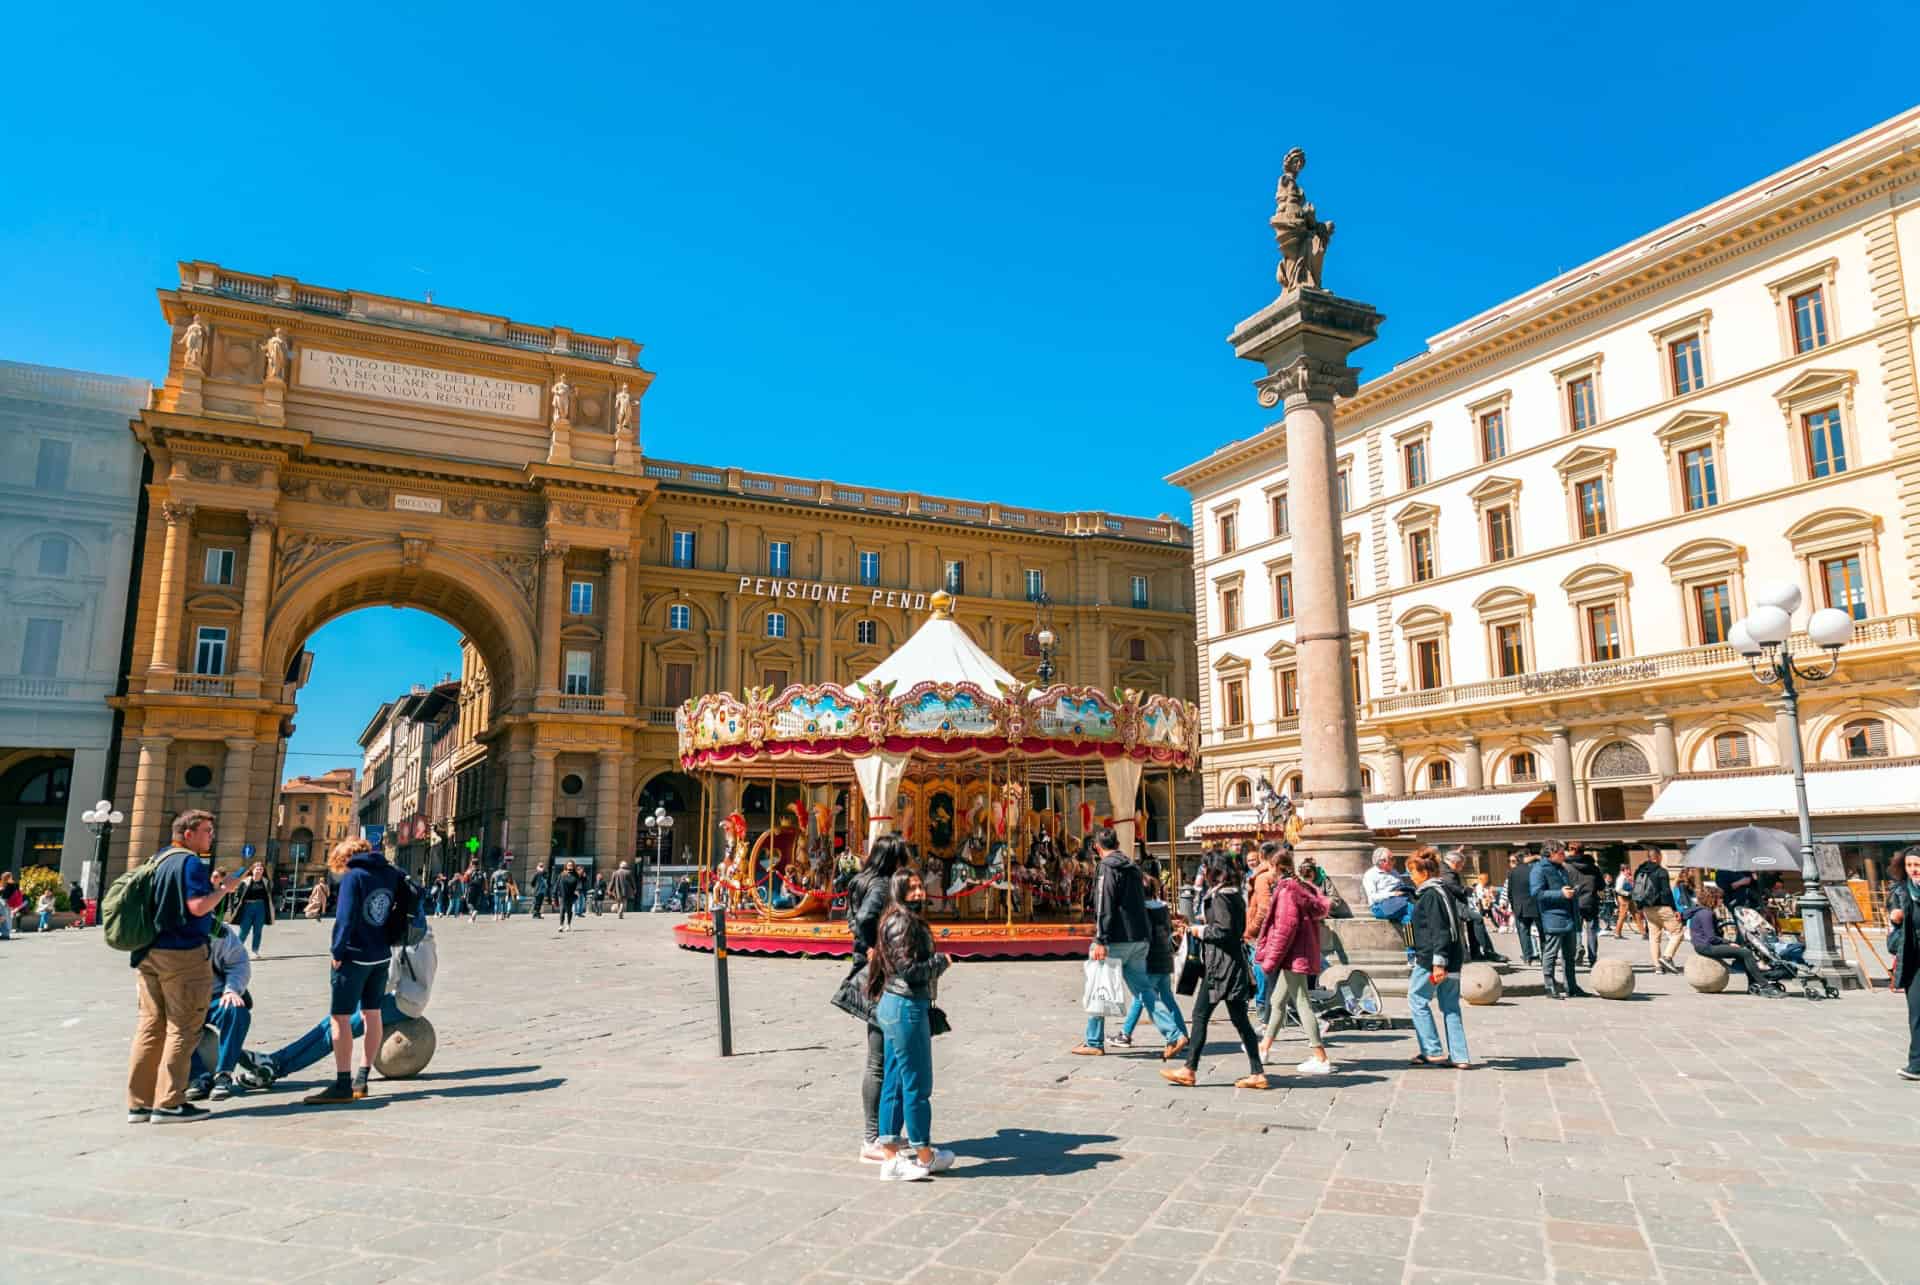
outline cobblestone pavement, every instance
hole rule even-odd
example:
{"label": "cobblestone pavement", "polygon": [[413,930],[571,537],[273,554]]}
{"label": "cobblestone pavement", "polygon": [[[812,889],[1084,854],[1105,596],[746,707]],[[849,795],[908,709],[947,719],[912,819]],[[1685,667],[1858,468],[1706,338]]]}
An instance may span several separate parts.
{"label": "cobblestone pavement", "polygon": [[[1137,1054],[1075,1059],[1079,971],[1074,962],[960,965],[942,989],[956,1032],[936,1041],[935,1134],[961,1155],[955,1171],[926,1184],[885,1184],[857,1161],[860,1032],[826,1003],[842,966],[828,961],[733,959],[736,1057],[717,1058],[711,958],[674,949],[664,916],[593,919],[563,938],[545,920],[441,926],[442,970],[431,1013],[441,1044],[428,1073],[351,1108],[301,1109],[297,1090],[237,1097],[191,1128],[124,1124],[123,1069],[135,1007],[124,961],[88,932],[0,943],[0,1076],[10,1129],[0,1192],[0,1279],[14,1280],[545,1281],[1461,1282],[1479,1280],[1920,1281],[1920,1089],[1894,1077],[1904,1053],[1904,1003],[1883,993],[1825,1003],[1702,996],[1641,971],[1633,1002],[1524,1000],[1467,1011],[1476,1071],[1408,1070],[1409,1033],[1360,1034],[1337,1041],[1338,1074],[1258,1094],[1230,1087],[1244,1067],[1221,1022],[1196,1091],[1164,1085],[1151,1033]],[[257,1047],[276,1045],[313,1023],[325,1005],[323,928],[294,922],[273,929],[255,979]],[[1644,945],[1608,941],[1603,951],[1643,960]]]}

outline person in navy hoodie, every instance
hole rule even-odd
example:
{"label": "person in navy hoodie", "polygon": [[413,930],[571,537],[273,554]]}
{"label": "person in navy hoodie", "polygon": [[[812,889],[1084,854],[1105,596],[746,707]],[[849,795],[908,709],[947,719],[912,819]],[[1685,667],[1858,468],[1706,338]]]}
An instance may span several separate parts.
{"label": "person in navy hoodie", "polygon": [[[303,1099],[305,1105],[345,1104],[367,1096],[368,1077],[384,1036],[381,1001],[387,989],[391,955],[387,924],[399,901],[400,874],[364,840],[352,839],[339,841],[329,853],[328,868],[340,876],[332,942],[330,1018],[336,1075],[332,1085]],[[364,1031],[364,1063],[357,1073],[352,1072],[352,1016],[361,1013]]]}

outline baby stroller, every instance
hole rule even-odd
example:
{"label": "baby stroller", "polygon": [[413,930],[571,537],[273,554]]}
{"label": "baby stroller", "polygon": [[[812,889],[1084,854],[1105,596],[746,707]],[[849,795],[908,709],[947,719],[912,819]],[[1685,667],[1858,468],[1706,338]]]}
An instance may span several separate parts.
{"label": "baby stroller", "polygon": [[1754,984],[1778,987],[1778,993],[1784,994],[1789,984],[1798,982],[1806,998],[1813,1000],[1839,998],[1839,990],[1798,958],[1799,943],[1784,943],[1770,923],[1751,907],[1739,907],[1734,912],[1735,931],[1740,943],[1751,950],[1764,969],[1763,977],[1751,980]]}

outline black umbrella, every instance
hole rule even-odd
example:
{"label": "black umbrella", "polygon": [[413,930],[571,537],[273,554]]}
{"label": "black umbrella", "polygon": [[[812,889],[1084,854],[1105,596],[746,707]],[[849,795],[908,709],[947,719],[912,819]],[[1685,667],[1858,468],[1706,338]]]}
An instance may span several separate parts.
{"label": "black umbrella", "polygon": [[1688,851],[1683,864],[1688,867],[1715,869],[1725,871],[1800,871],[1801,861],[1798,840],[1785,832],[1749,825],[1715,832],[1702,839]]}

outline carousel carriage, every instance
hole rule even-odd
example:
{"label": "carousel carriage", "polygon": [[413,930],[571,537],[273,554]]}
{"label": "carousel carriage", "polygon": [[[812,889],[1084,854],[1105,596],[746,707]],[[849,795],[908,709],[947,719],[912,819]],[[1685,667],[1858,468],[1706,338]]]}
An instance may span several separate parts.
{"label": "carousel carriage", "polygon": [[[737,809],[703,823],[702,882],[732,912],[728,938],[733,948],[843,954],[848,944],[838,904],[847,876],[872,840],[891,831],[906,838],[928,883],[939,935],[961,954],[1065,953],[1083,946],[1090,930],[1083,913],[1093,874],[1087,845],[1096,822],[1111,822],[1127,851],[1133,847],[1135,805],[1146,770],[1189,771],[1197,758],[1197,710],[1174,697],[1057,684],[1035,690],[993,661],[952,617],[952,598],[933,594],[931,616],[902,647],[855,683],[748,689],[743,698],[719,692],[690,700],[676,714],[681,765],[709,782],[765,787],[765,808]],[[711,946],[711,916],[697,912],[677,929],[681,945]],[[1100,816],[1091,796],[1102,789],[1114,815]]]}

